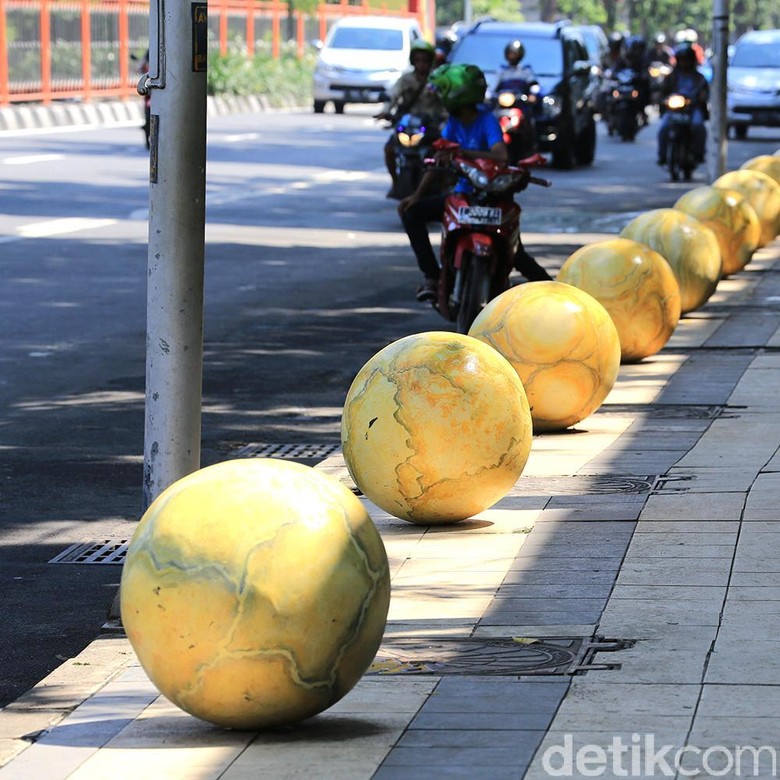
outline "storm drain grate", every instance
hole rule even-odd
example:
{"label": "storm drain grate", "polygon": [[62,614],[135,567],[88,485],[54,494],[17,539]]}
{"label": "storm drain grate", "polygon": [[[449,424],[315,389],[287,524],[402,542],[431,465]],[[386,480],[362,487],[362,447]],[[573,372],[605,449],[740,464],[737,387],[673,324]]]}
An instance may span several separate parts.
{"label": "storm drain grate", "polygon": [[246,445],[236,452],[236,456],[243,458],[262,458],[299,459],[324,459],[340,449],[340,444],[273,443],[256,443]]}
{"label": "storm drain grate", "polygon": [[72,545],[64,551],[47,562],[53,564],[109,564],[120,565],[124,563],[129,542],[127,539],[115,540],[110,539],[96,542],[83,542]]}
{"label": "storm drain grate", "polygon": [[656,475],[582,475],[580,476],[559,476],[529,477],[521,476],[515,487],[522,495],[577,495],[626,494],[642,494],[651,492],[660,478]]}
{"label": "storm drain grate", "polygon": [[535,638],[515,637],[493,638],[471,638],[422,640],[418,638],[385,640],[367,672],[370,675],[446,675],[510,676],[529,675],[568,675],[581,674],[591,670],[620,669],[620,663],[594,663],[595,653],[621,650],[633,646],[636,640],[573,637]]}
{"label": "storm drain grate", "polygon": [[671,419],[714,419],[720,417],[726,411],[744,409],[744,407],[730,407],[722,405],[664,404],[647,405],[643,404],[604,404],[594,413],[602,415],[617,415],[648,416],[652,418]]}

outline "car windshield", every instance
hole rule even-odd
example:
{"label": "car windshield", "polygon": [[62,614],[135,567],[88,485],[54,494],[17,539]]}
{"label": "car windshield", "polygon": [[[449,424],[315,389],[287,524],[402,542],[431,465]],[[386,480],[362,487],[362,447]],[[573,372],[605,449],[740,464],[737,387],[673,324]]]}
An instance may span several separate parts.
{"label": "car windshield", "polygon": [[404,39],[402,30],[392,29],[366,28],[354,28],[344,27],[336,30],[328,46],[334,49],[355,49],[391,51],[399,51],[403,49]]}
{"label": "car windshield", "polygon": [[493,72],[499,69],[505,61],[503,52],[507,43],[516,38],[521,40],[525,48],[525,55],[522,61],[523,65],[530,66],[537,77],[546,76],[561,76],[563,72],[563,58],[561,41],[551,38],[538,38],[507,35],[478,34],[464,36],[449,60],[454,63],[468,63],[476,65],[486,72]]}
{"label": "car windshield", "polygon": [[731,65],[737,67],[760,68],[780,68],[780,37],[767,37],[745,42],[736,46]]}

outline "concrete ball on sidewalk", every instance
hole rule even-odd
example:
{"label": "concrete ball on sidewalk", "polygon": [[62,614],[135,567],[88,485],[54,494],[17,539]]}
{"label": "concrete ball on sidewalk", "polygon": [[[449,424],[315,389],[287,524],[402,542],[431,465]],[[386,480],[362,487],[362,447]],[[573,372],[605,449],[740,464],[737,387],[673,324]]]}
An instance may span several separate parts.
{"label": "concrete ball on sidewalk", "polygon": [[188,475],[167,488],[146,511],[130,543],[122,575],[120,593],[123,626],[145,672],[162,693],[183,710],[206,721],[234,729],[264,729],[298,722],[330,707],[352,689],[372,662],[384,633],[390,598],[389,564],[381,537],[357,496],[335,479],[305,465],[270,459],[225,461]]}
{"label": "concrete ball on sidewalk", "polygon": [[686,193],[677,200],[674,207],[698,219],[713,231],[719,244],[723,264],[722,276],[727,277],[742,270],[751,258],[759,243],[761,226],[754,210],[743,194],[737,191],[710,186],[699,186]]}
{"label": "concrete ball on sidewalk", "polygon": [[771,177],[780,185],[780,157],[777,152],[775,155],[760,155],[750,159],[741,165],[739,169],[749,169],[759,171]]}
{"label": "concrete ball on sidewalk", "polygon": [[513,287],[492,300],[475,319],[469,333],[494,347],[514,366],[528,395],[535,432],[556,431],[570,427],[596,411],[613,387],[619,371],[621,352],[618,332],[607,310],[591,295],[571,285],[555,281],[536,281]]}
{"label": "concrete ball on sidewalk", "polygon": [[713,182],[714,187],[738,190],[743,194],[755,211],[761,225],[761,233],[759,241],[759,248],[772,242],[780,230],[780,186],[769,176],[757,170],[741,169],[724,174]]}
{"label": "concrete ball on sidewalk", "polygon": [[679,285],[671,267],[661,255],[646,245],[629,239],[618,238],[591,243],[582,247],[567,258],[557,277],[557,281],[572,285],[590,294],[604,306],[616,326],[621,345],[621,363],[635,362],[656,353],[665,345],[677,326],[681,311]]}
{"label": "concrete ball on sidewalk", "polygon": [[666,259],[676,276],[680,289],[682,314],[695,310],[704,304],[713,294],[721,277],[722,263],[719,245],[713,231],[697,219],[676,208],[662,208],[646,212],[636,217],[625,226],[620,235],[647,245]]}
{"label": "concrete ball on sidewalk", "polygon": [[374,503],[396,517],[421,525],[439,525],[464,520],[492,506],[512,488],[526,465],[532,442],[531,417],[525,391],[514,369],[498,352],[475,338],[448,332],[426,332],[401,338],[376,353],[358,372],[347,394],[342,414],[341,435],[344,459],[357,487]]}

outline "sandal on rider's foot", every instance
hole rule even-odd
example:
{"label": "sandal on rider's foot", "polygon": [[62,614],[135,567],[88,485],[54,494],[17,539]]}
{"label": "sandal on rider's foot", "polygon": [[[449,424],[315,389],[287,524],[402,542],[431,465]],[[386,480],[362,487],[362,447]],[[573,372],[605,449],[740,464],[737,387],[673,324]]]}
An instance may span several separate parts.
{"label": "sandal on rider's foot", "polygon": [[421,286],[417,288],[416,297],[417,301],[422,302],[428,302],[436,300],[437,296],[438,280],[434,279],[426,278]]}

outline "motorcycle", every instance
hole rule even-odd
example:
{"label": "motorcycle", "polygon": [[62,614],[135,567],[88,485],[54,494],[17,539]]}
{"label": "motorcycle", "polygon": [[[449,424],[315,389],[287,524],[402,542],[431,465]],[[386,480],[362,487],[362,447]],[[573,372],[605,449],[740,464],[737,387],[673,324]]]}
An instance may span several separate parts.
{"label": "motorcycle", "polygon": [[673,69],[670,65],[660,61],[654,61],[649,64],[648,69],[649,96],[651,105],[659,107],[663,104],[663,84],[665,80],[671,73]]}
{"label": "motorcycle", "polygon": [[664,103],[664,111],[669,114],[668,125],[667,158],[671,181],[678,181],[681,174],[685,181],[690,181],[693,171],[697,165],[697,160],[694,152],[692,123],[693,103],[691,99],[680,94],[675,93],[668,96]]}
{"label": "motorcycle", "polygon": [[611,137],[615,132],[625,141],[633,141],[640,127],[640,113],[644,115],[640,105],[640,90],[637,71],[625,67],[614,74],[611,94],[608,97],[608,133]]}
{"label": "motorcycle", "polygon": [[529,175],[529,168],[546,164],[546,158],[538,154],[511,165],[488,159],[472,159],[459,155],[459,144],[440,139],[434,143],[434,149],[451,153],[450,161],[445,170],[466,178],[474,188],[471,193],[453,192],[446,199],[442,224],[438,294],[433,306],[444,318],[456,323],[457,333],[467,333],[474,320],[489,301],[509,288],[509,277],[520,238],[520,206],[514,201],[514,194],[526,188],[529,183],[547,187],[552,185],[550,181]]}
{"label": "motorcycle", "polygon": [[500,125],[503,135],[503,139],[508,149],[510,163],[514,163],[531,155],[536,151],[536,130],[534,116],[539,88],[538,84],[529,84],[525,82],[509,82],[499,86],[491,103],[495,115]]}
{"label": "motorcycle", "polygon": [[393,153],[396,176],[392,197],[400,200],[415,192],[425,169],[425,161],[431,154],[433,142],[440,137],[440,126],[435,120],[425,115],[405,113],[395,125],[393,140]]}

